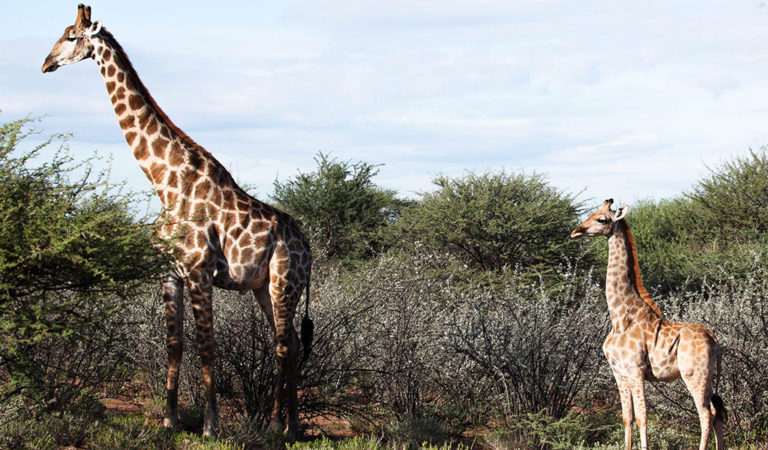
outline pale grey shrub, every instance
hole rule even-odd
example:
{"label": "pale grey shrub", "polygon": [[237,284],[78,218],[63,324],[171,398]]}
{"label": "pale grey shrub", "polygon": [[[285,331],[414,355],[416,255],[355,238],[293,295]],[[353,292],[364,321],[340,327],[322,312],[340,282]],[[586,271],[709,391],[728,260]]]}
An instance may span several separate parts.
{"label": "pale grey shrub", "polygon": [[[225,405],[240,413],[245,413],[256,426],[266,425],[270,417],[272,407],[276,365],[274,336],[262,310],[252,293],[241,294],[233,291],[216,290],[214,296],[215,332],[217,356],[216,362],[217,378],[217,392]],[[200,373],[196,367],[194,375],[199,379]],[[196,353],[189,354],[197,360]]]}
{"label": "pale grey shrub", "polygon": [[563,418],[578,401],[584,401],[593,394],[604,394],[604,389],[592,389],[607,382],[598,376],[608,367],[603,360],[601,345],[610,328],[607,312],[597,286],[593,283],[584,285],[571,276],[569,281],[553,294],[538,284],[517,284],[514,277],[500,289],[471,290],[458,298],[451,328],[451,350],[457,354],[466,355],[475,365],[473,369],[482,375],[483,382],[492,385],[498,409],[505,416],[518,416],[528,413],[544,412],[551,417]]}
{"label": "pale grey shrub", "polygon": [[[430,407],[444,400],[443,372],[454,367],[447,362],[452,356],[445,351],[443,327],[445,321],[444,284],[431,280],[420,273],[418,268],[411,259],[392,255],[381,257],[373,264],[356,272],[353,280],[327,278],[318,285],[315,319],[316,323],[331,328],[327,334],[321,330],[315,347],[317,354],[310,357],[307,370],[317,365],[315,358],[326,358],[321,367],[332,367],[335,372],[349,372],[335,382],[343,380],[353,383],[346,387],[358,392],[366,399],[369,407],[384,408],[400,420],[424,415]],[[327,348],[337,347],[334,356],[325,354]],[[323,323],[330,319],[328,326]]]}
{"label": "pale grey shrub", "polygon": [[[565,414],[579,397],[587,398],[603,358],[600,349],[608,318],[603,299],[598,296],[593,282],[584,283],[572,273],[564,274],[560,288],[547,290],[535,284],[517,285],[512,271],[505,275],[510,281],[500,289],[456,287],[448,280],[437,280],[421,270],[431,262],[419,260],[428,256],[382,255],[372,263],[355,271],[353,278],[336,270],[320,270],[313,277],[310,311],[315,324],[315,340],[309,360],[301,362],[300,407],[304,420],[318,415],[346,416],[366,420],[390,414],[399,421],[435,417],[456,429],[486,420],[492,414],[520,414],[544,410],[552,414]],[[218,389],[222,403],[263,423],[270,410],[274,370],[274,344],[271,331],[253,296],[215,290],[214,295]],[[134,360],[153,392],[164,398],[166,353],[163,305],[155,289],[134,305]],[[187,404],[203,405],[199,360],[196,355],[190,309],[185,307],[185,349],[180,392]]]}
{"label": "pale grey shrub", "polygon": [[[486,424],[490,417],[515,418],[532,412],[561,418],[574,408],[617,409],[618,392],[600,347],[610,328],[603,290],[588,274],[563,268],[558,285],[519,281],[512,270],[497,278],[507,281],[497,285],[455,286],[450,279],[437,279],[424,269],[434,262],[421,255],[384,255],[350,273],[321,266],[313,276],[311,314],[315,322],[315,341],[310,359],[301,362],[300,407],[303,421],[319,415],[351,418],[356,423],[373,423],[376,418],[388,417],[403,422],[445,423],[454,433],[471,424]],[[656,299],[668,319],[703,323],[715,332],[724,350],[718,390],[729,410],[728,433],[746,435],[768,427],[768,270],[757,260],[748,280],[703,286],[701,290]],[[223,406],[249,415],[258,423],[262,423],[271,403],[274,366],[274,344],[270,328],[252,295],[215,291],[219,391]],[[164,399],[165,367],[165,326],[162,303],[156,288],[130,306],[131,359],[152,391]],[[695,431],[698,425],[693,404],[682,382],[646,384],[650,407],[662,425]],[[188,318],[181,392],[187,405],[202,401],[199,361],[195,353],[192,320]]]}
{"label": "pale grey shrub", "polygon": [[164,306],[160,292],[160,288],[159,284],[144,287],[141,294],[136,297],[124,307],[126,313],[130,318],[125,331],[130,339],[127,348],[132,368],[137,371],[136,380],[142,383],[143,389],[155,398],[165,395],[165,379],[167,367],[166,340],[166,323],[164,313]]}

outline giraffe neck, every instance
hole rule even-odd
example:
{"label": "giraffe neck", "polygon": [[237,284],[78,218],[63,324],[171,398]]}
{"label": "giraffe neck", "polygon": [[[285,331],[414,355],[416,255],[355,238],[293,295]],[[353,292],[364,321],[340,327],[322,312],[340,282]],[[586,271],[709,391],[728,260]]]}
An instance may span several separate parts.
{"label": "giraffe neck", "polygon": [[93,57],[99,67],[121,128],[127,142],[144,173],[155,188],[164,206],[168,208],[191,192],[182,183],[187,177],[182,176],[183,171],[203,172],[205,163],[210,160],[214,166],[218,166],[211,155],[175,126],[155,102],[141,81],[126,54],[111,34],[103,28],[98,37],[92,40],[94,46]]}
{"label": "giraffe neck", "polygon": [[642,282],[634,240],[630,231],[625,222],[621,220],[615,224],[613,232],[609,239],[609,261],[606,280],[606,297],[614,329],[621,329],[627,320],[651,320],[662,317],[661,312],[644,287]]}

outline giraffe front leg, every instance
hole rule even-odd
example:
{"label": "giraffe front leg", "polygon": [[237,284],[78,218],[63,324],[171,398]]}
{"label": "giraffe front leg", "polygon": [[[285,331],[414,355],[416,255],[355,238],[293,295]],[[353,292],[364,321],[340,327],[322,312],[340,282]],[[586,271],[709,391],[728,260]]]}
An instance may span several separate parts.
{"label": "giraffe front leg", "polygon": [[[212,301],[211,291],[213,287],[208,283],[201,283],[198,276],[190,275],[188,282],[195,321],[196,346],[201,360],[206,402],[206,408],[203,431],[203,435],[207,437],[214,437],[218,419],[216,395],[215,360],[215,348]],[[205,279],[211,280],[210,276]]]}
{"label": "giraffe front leg", "polygon": [[614,372],[614,376],[618,386],[622,409],[622,420],[624,425],[625,435],[625,450],[631,450],[632,446],[632,430],[634,419],[634,413],[632,396],[632,392],[629,381],[625,378],[620,376]]}
{"label": "giraffe front leg", "polygon": [[647,413],[645,401],[644,382],[642,375],[630,378],[630,382],[635,419],[639,429],[641,445],[641,450],[647,450]]}
{"label": "giraffe front leg", "polygon": [[167,383],[167,402],[165,415],[163,421],[163,426],[170,428],[175,427],[178,423],[178,413],[177,409],[178,397],[178,381],[183,352],[183,317],[184,313],[183,296],[183,280],[173,271],[167,275],[163,281],[162,291],[165,307],[167,330],[167,348],[168,360]]}

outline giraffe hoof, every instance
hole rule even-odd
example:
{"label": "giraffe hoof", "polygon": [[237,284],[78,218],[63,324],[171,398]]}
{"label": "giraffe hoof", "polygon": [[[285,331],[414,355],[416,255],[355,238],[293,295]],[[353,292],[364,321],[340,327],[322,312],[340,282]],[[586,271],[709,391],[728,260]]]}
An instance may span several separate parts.
{"label": "giraffe hoof", "polygon": [[218,422],[218,417],[216,412],[212,409],[208,409],[205,416],[203,430],[203,436],[206,438],[215,438],[216,436],[215,430]]}
{"label": "giraffe hoof", "polygon": [[163,427],[168,428],[175,428],[178,424],[178,418],[174,415],[170,415],[168,414],[164,417],[163,422]]}

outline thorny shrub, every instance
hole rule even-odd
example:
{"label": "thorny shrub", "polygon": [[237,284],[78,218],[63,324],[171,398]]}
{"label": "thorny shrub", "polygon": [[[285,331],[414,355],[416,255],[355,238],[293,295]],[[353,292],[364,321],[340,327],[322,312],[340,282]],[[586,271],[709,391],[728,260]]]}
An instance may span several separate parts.
{"label": "thorny shrub", "polygon": [[[433,280],[420,269],[429,263],[412,256],[386,255],[351,275],[321,267],[313,278],[310,312],[315,322],[315,341],[310,359],[301,362],[300,407],[303,421],[318,416],[343,417],[365,425],[364,430],[382,432],[373,425],[384,418],[407,422],[438,421],[454,433],[501,418],[519,434],[524,431],[515,423],[533,413],[561,419],[578,410],[586,414],[611,408],[618,417],[618,391],[600,347],[610,327],[603,291],[588,274],[564,268],[558,288],[516,281],[514,271],[505,274],[506,285],[456,289],[449,279]],[[768,360],[768,270],[756,259],[752,276],[746,281],[734,279],[730,284],[706,285],[699,291],[656,298],[667,319],[702,323],[714,331],[723,347],[723,362],[717,390],[729,408],[728,442],[754,442],[768,426]],[[274,364],[273,340],[270,328],[252,296],[215,291],[219,387],[223,405],[263,420],[271,402]],[[165,355],[162,307],[156,288],[146,299],[133,305],[137,330],[134,359],[158,394],[164,395]],[[682,382],[647,384],[651,414],[663,425],[698,435],[695,410]],[[182,391],[188,404],[202,399],[199,364],[189,321]]]}
{"label": "thorny shrub", "polygon": [[457,354],[467,355],[486,383],[490,383],[499,401],[500,411],[506,417],[521,416],[542,411],[554,418],[563,418],[576,403],[577,398],[589,397],[602,363],[601,343],[611,327],[598,290],[592,283],[580,302],[573,298],[578,283],[572,283],[556,297],[539,286],[532,284],[517,284],[512,274],[509,284],[497,289],[487,289],[468,293],[457,299],[451,325],[451,351]]}

